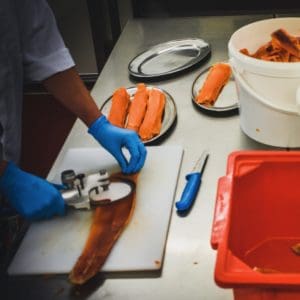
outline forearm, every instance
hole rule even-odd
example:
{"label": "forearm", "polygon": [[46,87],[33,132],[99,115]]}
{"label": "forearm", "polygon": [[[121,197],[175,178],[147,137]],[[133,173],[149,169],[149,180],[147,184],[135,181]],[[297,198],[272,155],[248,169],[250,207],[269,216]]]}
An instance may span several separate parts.
{"label": "forearm", "polygon": [[7,161],[2,160],[1,162],[0,160],[0,177],[2,175],[7,165]]}
{"label": "forearm", "polygon": [[43,83],[47,90],[61,103],[78,117],[89,127],[93,121],[95,121],[101,114],[95,102],[79,76],[75,68],[72,68],[56,74],[50,77],[43,81]]}

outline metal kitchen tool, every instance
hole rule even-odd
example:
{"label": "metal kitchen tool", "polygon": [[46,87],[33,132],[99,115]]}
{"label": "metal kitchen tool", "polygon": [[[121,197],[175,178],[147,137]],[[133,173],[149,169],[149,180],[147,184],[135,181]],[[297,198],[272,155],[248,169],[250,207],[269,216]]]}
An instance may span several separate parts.
{"label": "metal kitchen tool", "polygon": [[177,202],[175,204],[178,212],[183,212],[188,211],[191,207],[197,195],[201,182],[202,175],[209,155],[207,151],[205,150],[201,155],[194,167],[192,172],[186,175],[187,184],[186,182],[186,184],[180,200]]}
{"label": "metal kitchen tool", "polygon": [[61,180],[66,189],[61,189],[61,193],[66,205],[71,206],[77,209],[89,209],[93,206],[110,204],[112,202],[121,200],[131,194],[135,188],[135,183],[131,180],[119,177],[114,177],[110,180],[108,172],[104,169],[92,174],[83,174],[85,173],[76,174],[72,169],[61,172]]}

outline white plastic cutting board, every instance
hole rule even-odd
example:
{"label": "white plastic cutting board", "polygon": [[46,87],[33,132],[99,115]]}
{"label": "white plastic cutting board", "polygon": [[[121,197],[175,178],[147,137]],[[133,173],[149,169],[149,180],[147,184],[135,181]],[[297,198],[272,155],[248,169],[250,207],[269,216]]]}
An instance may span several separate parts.
{"label": "white plastic cutting board", "polygon": [[[136,207],[131,221],[122,234],[112,250],[103,267],[102,271],[133,271],[156,270],[161,268],[175,192],[183,151],[181,146],[157,146],[148,148],[148,155],[145,165],[140,174],[137,185],[137,198]],[[89,230],[91,219],[91,212],[83,211],[76,211],[70,208],[66,216],[44,221],[33,223],[26,234],[8,270],[9,275],[14,275],[62,273],[69,273],[83,249]],[[56,174],[50,174],[48,179],[58,183],[61,171],[70,168],[77,172],[96,171],[105,167],[110,172],[118,171],[119,167],[113,158],[104,150],[100,148],[79,148],[77,149],[69,149],[59,166]]]}

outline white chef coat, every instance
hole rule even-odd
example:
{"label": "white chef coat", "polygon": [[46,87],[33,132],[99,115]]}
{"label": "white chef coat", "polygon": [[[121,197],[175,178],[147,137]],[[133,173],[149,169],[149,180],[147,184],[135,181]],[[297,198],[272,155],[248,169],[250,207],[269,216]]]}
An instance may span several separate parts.
{"label": "white chef coat", "polygon": [[56,73],[67,69],[74,66],[74,62],[59,33],[53,14],[46,0],[0,0],[0,158],[17,163],[20,156],[21,134],[21,119],[23,92],[23,80],[40,81]]}

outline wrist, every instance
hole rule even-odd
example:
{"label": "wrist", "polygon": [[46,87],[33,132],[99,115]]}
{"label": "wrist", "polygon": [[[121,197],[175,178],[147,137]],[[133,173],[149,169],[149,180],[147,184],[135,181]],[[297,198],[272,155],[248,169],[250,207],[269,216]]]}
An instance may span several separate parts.
{"label": "wrist", "polygon": [[8,162],[3,160],[3,161],[0,162],[0,176],[2,176],[8,164]]}
{"label": "wrist", "polygon": [[86,114],[81,116],[81,120],[88,126],[86,127],[89,127],[98,119],[102,116],[102,113],[98,110],[94,111],[94,109],[92,112],[86,113]]}
{"label": "wrist", "polygon": [[0,192],[5,194],[6,187],[7,188],[10,184],[10,182],[14,180],[14,173],[13,175],[14,164],[13,162],[1,161],[0,164],[1,173],[0,176]]}
{"label": "wrist", "polygon": [[89,127],[88,132],[89,133],[93,135],[94,135],[98,132],[100,131],[104,124],[108,123],[108,122],[107,118],[103,115],[102,115],[95,120],[91,124]]}

